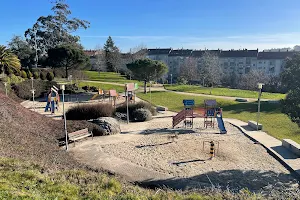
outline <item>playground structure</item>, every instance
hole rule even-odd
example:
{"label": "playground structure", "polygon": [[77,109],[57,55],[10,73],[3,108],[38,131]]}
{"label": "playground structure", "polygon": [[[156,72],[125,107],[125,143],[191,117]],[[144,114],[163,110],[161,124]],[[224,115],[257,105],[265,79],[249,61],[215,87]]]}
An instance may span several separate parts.
{"label": "playground structure", "polygon": [[47,92],[47,103],[45,108],[45,112],[47,112],[49,109],[50,108],[51,113],[55,113],[55,109],[57,109],[58,110],[60,98],[59,97],[58,90],[60,89],[56,88],[58,87],[52,86],[49,92],[48,94]]}
{"label": "playground structure", "polygon": [[204,108],[194,108],[195,103],[194,100],[183,100],[184,107],[185,108],[172,118],[173,122],[172,123],[173,128],[181,122],[183,121],[185,128],[190,127],[188,128],[193,128],[193,119],[196,118],[204,118],[204,127],[206,128],[210,127],[214,128],[215,123],[215,119],[217,119],[218,127],[220,131],[221,134],[225,134],[227,133],[222,116],[222,109],[218,107],[217,108],[217,104],[216,100],[204,100]]}

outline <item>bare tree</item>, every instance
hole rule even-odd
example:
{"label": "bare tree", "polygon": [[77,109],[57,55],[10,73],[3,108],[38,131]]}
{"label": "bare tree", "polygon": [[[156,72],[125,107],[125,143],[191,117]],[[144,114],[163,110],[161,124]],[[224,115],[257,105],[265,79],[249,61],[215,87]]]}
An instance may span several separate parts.
{"label": "bare tree", "polygon": [[270,79],[263,71],[257,70],[251,70],[249,73],[242,75],[239,83],[238,86],[241,89],[253,90],[257,90],[257,83],[262,83],[266,84],[269,83]]}
{"label": "bare tree", "polygon": [[129,54],[130,52],[130,62],[134,62],[135,60],[144,59],[146,57],[147,53],[147,47],[145,45],[141,44],[135,47],[131,48]]}
{"label": "bare tree", "polygon": [[213,87],[215,85],[220,83],[223,75],[222,69],[221,69],[219,64],[219,60],[218,56],[214,54],[207,51],[206,51],[200,59],[198,65],[198,70],[199,76],[203,82],[203,86],[206,85]]}
{"label": "bare tree", "polygon": [[96,48],[95,58],[94,59],[94,63],[93,63],[95,67],[96,70],[100,73],[102,71],[106,71],[105,56],[104,51],[100,46],[99,44]]}
{"label": "bare tree", "polygon": [[190,57],[186,59],[185,60],[181,65],[180,63],[179,70],[179,79],[184,80],[188,81],[186,82],[191,82],[192,80],[196,80],[198,78],[197,75],[198,70],[197,69],[197,62],[194,58]]}

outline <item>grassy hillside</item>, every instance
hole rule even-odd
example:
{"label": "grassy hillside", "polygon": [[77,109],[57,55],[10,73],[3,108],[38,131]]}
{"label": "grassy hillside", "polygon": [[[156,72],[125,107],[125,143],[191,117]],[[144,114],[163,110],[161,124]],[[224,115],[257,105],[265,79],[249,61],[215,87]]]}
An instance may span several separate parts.
{"label": "grassy hillside", "polygon": [[[280,104],[261,103],[261,110],[260,121],[263,125],[264,131],[268,132],[271,135],[279,139],[289,138],[299,143],[300,143],[300,128],[296,124],[291,122],[290,120],[285,114],[281,113]],[[257,107],[257,103],[240,103],[233,101],[221,99],[217,99],[219,106],[223,108],[224,114],[224,118],[235,118],[247,122],[248,120],[252,120],[256,121]],[[205,99],[210,99],[203,97],[198,96],[193,97],[189,95],[182,95],[174,93],[168,92],[152,92],[151,96],[152,104],[165,106],[169,108],[169,110],[175,111],[179,111],[183,109],[182,99],[194,99],[196,103],[196,107],[203,107],[203,103]],[[138,93],[138,97],[150,101],[150,93],[146,94]]]}
{"label": "grassy hillside", "polygon": [[245,189],[235,194],[228,191],[221,191],[217,189],[209,189],[196,192],[184,192],[165,190],[150,190],[141,188],[125,182],[120,182],[115,178],[104,173],[99,173],[83,170],[69,170],[55,171],[51,173],[44,173],[43,168],[38,165],[28,162],[23,162],[11,159],[0,158],[0,199],[54,199],[75,200],[80,199],[107,200],[114,199],[127,200],[169,200],[173,199],[180,200],[229,199],[256,199],[262,196],[259,196],[252,193]]}
{"label": "grassy hillside", "polygon": [[88,77],[89,80],[94,81],[109,82],[118,83],[125,84],[123,83],[128,83],[132,82],[141,84],[143,83],[136,80],[128,80],[125,76],[118,73],[110,72],[99,72],[101,73],[94,71],[84,71],[84,72]]}
{"label": "grassy hillside", "polygon": [[[238,89],[220,88],[209,88],[193,85],[172,85],[174,86],[169,85],[165,85],[165,88],[169,90],[177,91],[182,92],[186,92],[200,94],[209,94],[219,96],[241,97],[244,98],[258,98],[258,92],[256,91],[242,90]],[[263,92],[262,94],[262,98],[267,99],[281,99],[285,98],[286,94],[275,93],[271,93]]]}

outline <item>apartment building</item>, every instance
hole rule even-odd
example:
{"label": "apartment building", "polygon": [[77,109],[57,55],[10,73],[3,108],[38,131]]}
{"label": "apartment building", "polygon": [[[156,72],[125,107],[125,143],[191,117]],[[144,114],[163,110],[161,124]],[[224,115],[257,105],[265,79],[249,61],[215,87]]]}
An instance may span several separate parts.
{"label": "apartment building", "polygon": [[215,55],[219,57],[219,64],[224,73],[230,74],[234,73],[238,75],[246,74],[251,70],[261,70],[270,75],[278,76],[283,69],[285,62],[286,57],[292,57],[295,52],[293,51],[281,51],[276,52],[266,51],[259,52],[258,49],[254,50],[243,49],[241,50],[199,50],[179,49],[175,50],[171,49],[149,49],[147,57],[156,60],[160,60],[164,62],[168,65],[169,69],[168,75],[170,78],[170,73],[175,79],[178,75],[180,66],[184,63],[187,58],[195,59],[198,64],[199,64],[201,58],[205,52],[208,52]]}

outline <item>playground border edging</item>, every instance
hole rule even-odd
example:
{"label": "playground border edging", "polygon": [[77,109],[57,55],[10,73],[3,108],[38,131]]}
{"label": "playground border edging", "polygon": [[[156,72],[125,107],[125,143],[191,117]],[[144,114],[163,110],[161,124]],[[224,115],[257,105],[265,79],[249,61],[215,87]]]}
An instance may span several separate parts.
{"label": "playground border edging", "polygon": [[275,151],[269,148],[265,145],[263,144],[259,141],[252,137],[251,135],[247,134],[245,129],[240,126],[236,124],[235,124],[229,120],[229,121],[226,119],[223,120],[229,123],[240,130],[242,133],[252,141],[257,143],[264,147],[271,156],[272,156],[279,162],[287,169],[291,172],[292,176],[293,174],[300,182],[300,171],[298,172],[295,170],[287,163],[277,155],[277,153],[273,152]]}

